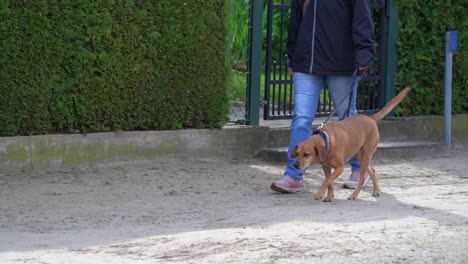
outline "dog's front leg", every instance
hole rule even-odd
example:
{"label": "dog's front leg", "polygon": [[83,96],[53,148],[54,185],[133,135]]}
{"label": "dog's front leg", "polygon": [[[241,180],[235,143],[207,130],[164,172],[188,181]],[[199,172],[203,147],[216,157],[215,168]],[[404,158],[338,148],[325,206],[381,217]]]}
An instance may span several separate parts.
{"label": "dog's front leg", "polygon": [[[326,202],[332,202],[334,197],[334,191],[333,182],[332,180],[332,184],[328,185],[327,197],[322,201]],[[332,178],[331,177],[331,170],[332,168],[328,166],[322,165],[322,168],[324,172],[326,179]]]}
{"label": "dog's front leg", "polygon": [[[341,175],[344,170],[344,166],[341,166],[334,169],[333,173],[329,174],[330,176],[325,179],[322,184],[319,190],[315,195],[315,199],[318,200],[322,199],[322,198],[327,190],[327,189],[330,190],[330,186],[332,191],[331,194],[332,195],[334,195],[334,192],[332,184],[336,179],[337,178]],[[330,197],[330,192],[329,191],[327,199],[325,201]],[[325,170],[324,171],[326,174]]]}

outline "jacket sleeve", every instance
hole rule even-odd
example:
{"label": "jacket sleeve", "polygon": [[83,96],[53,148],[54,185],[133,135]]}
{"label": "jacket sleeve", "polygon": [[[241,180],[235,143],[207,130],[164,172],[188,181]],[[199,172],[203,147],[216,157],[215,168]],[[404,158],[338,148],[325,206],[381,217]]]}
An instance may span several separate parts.
{"label": "jacket sleeve", "polygon": [[291,11],[289,27],[288,33],[287,48],[287,66],[289,67],[294,55],[296,47],[296,41],[299,29],[300,24],[302,19],[302,10],[303,0],[293,0],[291,4]]}
{"label": "jacket sleeve", "polygon": [[368,0],[353,0],[353,13],[352,30],[352,34],[354,53],[354,62],[357,67],[366,66],[372,65],[375,59],[376,49],[376,45],[374,33],[374,28],[371,9],[370,5]]}

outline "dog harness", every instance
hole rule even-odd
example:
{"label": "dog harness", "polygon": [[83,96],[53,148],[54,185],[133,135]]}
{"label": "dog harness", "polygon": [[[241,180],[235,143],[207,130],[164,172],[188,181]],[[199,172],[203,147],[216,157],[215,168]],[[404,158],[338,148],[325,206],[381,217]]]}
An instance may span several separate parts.
{"label": "dog harness", "polygon": [[313,135],[317,134],[321,134],[319,135],[324,139],[325,143],[326,154],[328,155],[330,143],[330,139],[328,134],[324,131],[320,129],[318,129],[313,132]]}

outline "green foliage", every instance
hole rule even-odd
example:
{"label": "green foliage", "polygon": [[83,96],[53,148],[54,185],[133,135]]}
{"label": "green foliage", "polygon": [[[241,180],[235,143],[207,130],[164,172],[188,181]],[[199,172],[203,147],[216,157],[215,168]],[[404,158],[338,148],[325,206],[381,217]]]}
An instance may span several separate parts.
{"label": "green foliage", "polygon": [[[248,49],[249,41],[248,34],[250,15],[250,0],[237,0],[232,2],[232,6],[229,11],[230,15],[229,20],[230,20],[228,32],[228,46],[231,58],[231,64],[236,69],[245,70],[245,65],[248,60]],[[289,21],[289,9],[285,9],[283,10],[277,10],[272,14],[273,16],[272,37],[274,46],[272,47],[273,57],[276,61],[280,59],[280,51],[282,51],[282,56],[286,55],[286,45]],[[263,20],[263,50],[262,55],[265,56],[266,45],[267,19],[267,7],[268,1],[264,1]],[[275,4],[290,4],[291,0],[274,0]],[[281,26],[283,21],[283,26]]]}
{"label": "green foliage", "polygon": [[228,32],[228,51],[230,54],[231,64],[236,68],[245,68],[245,64],[247,61],[247,53],[249,41],[248,36],[249,14],[250,6],[249,4],[250,0],[235,0],[230,3],[229,15]]}
{"label": "green foliage", "polygon": [[249,16],[250,6],[249,4],[250,0],[235,0],[226,4],[229,24],[227,23],[228,27],[227,32],[228,35],[227,40],[227,49],[226,54],[229,65],[228,71],[229,71],[226,81],[227,97],[228,95],[229,100],[238,101],[246,101],[246,85],[248,53],[248,47],[249,41],[248,34]]}
{"label": "green foliage", "polygon": [[[290,14],[290,9],[277,9],[272,12],[272,26],[271,30],[272,46],[271,53],[272,61],[276,61],[278,63],[285,64],[287,57],[287,49],[286,45],[288,37],[289,24]],[[268,15],[267,8],[266,6],[263,18],[264,23],[263,26],[263,32],[264,38],[266,41],[267,33],[267,23]],[[274,4],[291,4],[292,0],[273,0]],[[265,40],[264,46],[264,50],[266,50],[267,46]]]}
{"label": "green foliage", "polygon": [[0,0],[0,97],[0,136],[39,134],[62,132],[94,132],[120,129],[133,130],[219,127],[226,119],[228,107],[225,86],[226,71],[225,52],[226,44],[225,1],[212,0],[176,1],[125,0],[85,1],[61,0],[11,1]]}
{"label": "green foliage", "polygon": [[398,0],[397,4],[400,10],[400,26],[398,46],[398,70],[396,86],[400,88],[407,86],[413,88],[409,97],[402,102],[399,114],[406,115],[419,115],[442,114],[444,110],[445,33],[448,26],[455,28],[459,33],[458,51],[453,55],[453,104],[452,113],[468,113],[468,22],[466,15],[468,4],[467,0],[456,0],[444,1],[430,0],[422,2],[415,0]]}

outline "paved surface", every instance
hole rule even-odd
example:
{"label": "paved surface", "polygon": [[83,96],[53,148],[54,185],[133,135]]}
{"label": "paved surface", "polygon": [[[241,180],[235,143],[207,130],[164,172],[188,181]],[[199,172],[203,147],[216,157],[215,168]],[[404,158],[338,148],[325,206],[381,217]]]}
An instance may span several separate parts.
{"label": "paved surface", "polygon": [[341,178],[336,184],[336,200],[330,203],[313,200],[313,195],[323,178],[319,168],[313,167],[307,171],[305,192],[293,195],[276,194],[269,190],[270,183],[282,174],[283,167],[255,160],[204,159],[195,157],[162,157],[152,160],[121,160],[83,165],[61,170],[11,174],[0,173],[0,263],[254,263],[468,263],[468,147],[459,147],[452,155],[412,160],[384,160],[375,164],[383,193],[378,199],[371,196],[372,187],[367,185],[357,201],[346,200],[352,191],[340,188]]}

